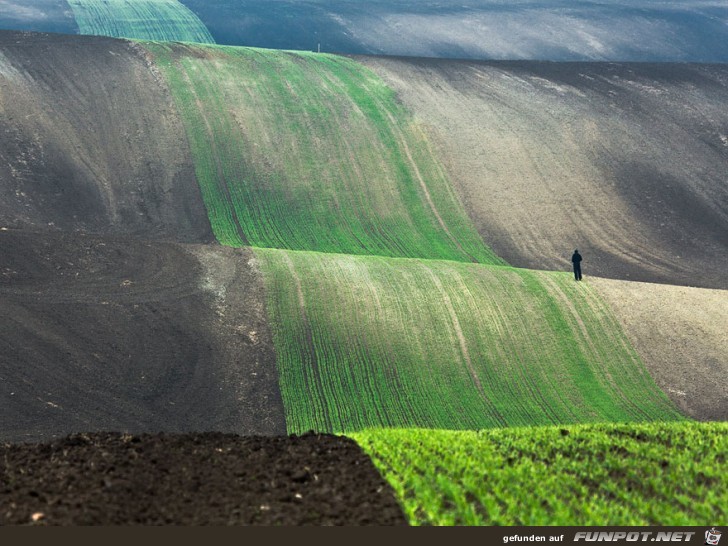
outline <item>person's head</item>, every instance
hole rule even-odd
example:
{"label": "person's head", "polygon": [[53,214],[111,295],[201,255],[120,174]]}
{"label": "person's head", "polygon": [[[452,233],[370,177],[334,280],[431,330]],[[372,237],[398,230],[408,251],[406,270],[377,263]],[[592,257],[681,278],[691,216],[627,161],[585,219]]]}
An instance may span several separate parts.
{"label": "person's head", "polygon": [[578,250],[579,249],[575,249],[574,253],[577,254],[579,253]]}

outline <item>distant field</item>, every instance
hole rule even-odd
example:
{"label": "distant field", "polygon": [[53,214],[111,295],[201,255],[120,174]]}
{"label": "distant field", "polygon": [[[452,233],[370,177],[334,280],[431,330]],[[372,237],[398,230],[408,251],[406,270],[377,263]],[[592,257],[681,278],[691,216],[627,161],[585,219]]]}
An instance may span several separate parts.
{"label": "distant field", "polygon": [[205,26],[195,14],[177,0],[68,0],[79,28],[81,34],[99,35],[150,40],[213,43],[215,42]]}
{"label": "distant field", "polygon": [[373,427],[417,427],[455,429],[609,421],[679,420],[683,419],[647,373],[607,306],[587,284],[574,283],[569,275],[444,261],[396,259],[256,249],[265,280],[288,433],[309,431],[348,432]]}
{"label": "distant field", "polygon": [[202,192],[216,237],[225,245],[409,257],[437,258],[488,263],[504,263],[485,246],[432,153],[429,140],[410,114],[399,105],[393,92],[372,72],[350,59],[335,56],[237,48],[177,46],[146,44],[167,77],[185,123]]}
{"label": "distant field", "polygon": [[68,5],[65,0],[3,0],[0,4],[0,29],[10,29],[24,31],[72,34],[78,34],[78,26]]}
{"label": "distant field", "polygon": [[373,457],[376,465],[394,488],[411,524],[461,525],[705,525],[705,521],[726,521],[728,500],[725,455],[728,450],[728,423],[653,423],[649,424],[604,424],[561,427],[531,427],[481,431],[401,430],[368,430],[350,435]]}
{"label": "distant field", "polygon": [[[290,50],[320,51],[332,53],[460,59],[523,59],[557,61],[663,62],[667,61],[721,63],[728,61],[728,7],[724,0],[516,0],[260,0],[178,0],[202,21],[216,42],[220,44]],[[0,28],[54,32],[77,32],[65,0],[0,0]],[[163,10],[148,10],[134,15],[145,16],[150,24],[160,24],[167,17]],[[113,21],[117,11],[100,9],[99,18]],[[129,4],[151,4],[151,0],[128,0]],[[68,0],[73,4],[84,0]]]}

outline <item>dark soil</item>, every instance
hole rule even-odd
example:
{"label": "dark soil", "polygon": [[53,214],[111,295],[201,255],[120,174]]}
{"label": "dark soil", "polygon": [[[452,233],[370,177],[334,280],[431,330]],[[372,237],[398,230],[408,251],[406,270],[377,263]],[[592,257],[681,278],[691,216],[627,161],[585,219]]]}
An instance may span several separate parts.
{"label": "dark soil", "polygon": [[[104,38],[0,32],[0,437],[0,470],[0,523],[83,524],[333,524],[404,523],[401,511],[369,460],[350,439],[327,436],[287,437],[261,275],[251,250],[219,247],[214,242],[183,128],[165,81],[140,47],[130,42]],[[465,166],[454,172],[467,207],[485,240],[514,265],[548,269],[567,267],[558,256],[573,251],[572,236],[587,259],[585,274],[726,288],[726,166],[728,162],[725,67],[466,63],[381,59],[368,62],[396,82],[401,99],[417,116],[449,138],[444,163]],[[504,184],[487,167],[510,164]],[[498,144],[499,139],[520,144],[520,155]],[[620,218],[607,205],[621,204]],[[571,173],[567,185],[558,175]]]}
{"label": "dark soil", "polygon": [[343,437],[310,434],[286,437],[244,437],[228,434],[210,433],[179,435],[163,434],[134,436],[109,433],[75,435],[44,444],[0,445],[0,524],[91,525],[403,525],[406,520],[390,488],[355,442]]}
{"label": "dark soil", "polygon": [[279,435],[286,431],[271,336],[265,313],[262,280],[249,249],[233,249],[210,245],[188,245],[75,234],[17,232],[0,230],[0,337],[0,442],[43,441],[77,432],[115,430],[132,433],[214,431],[242,434]]}

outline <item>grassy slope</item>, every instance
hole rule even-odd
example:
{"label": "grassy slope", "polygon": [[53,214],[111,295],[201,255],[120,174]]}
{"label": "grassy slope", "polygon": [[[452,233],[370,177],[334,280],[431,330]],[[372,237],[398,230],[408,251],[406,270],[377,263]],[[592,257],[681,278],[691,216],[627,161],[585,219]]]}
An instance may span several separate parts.
{"label": "grassy slope", "polygon": [[214,40],[205,26],[193,12],[176,0],[68,0],[78,25],[81,34],[99,35],[150,40],[214,43]]}
{"label": "grassy slope", "polygon": [[588,285],[574,283],[568,275],[444,261],[381,258],[257,249],[266,283],[268,302],[289,432],[319,431],[344,432],[373,427],[419,427],[454,429],[606,421],[676,420],[681,418],[664,394],[658,390],[608,309]]}
{"label": "grassy slope", "polygon": [[344,57],[242,48],[192,47],[146,44],[169,79],[183,117],[196,164],[197,174],[216,236],[223,244],[358,254],[449,259],[493,263],[503,263],[485,247],[433,155],[427,138],[384,83],[361,65]]}
{"label": "grassy slope", "polygon": [[368,430],[351,435],[373,458],[398,495],[412,524],[465,525],[704,525],[706,521],[725,521],[728,502],[725,453],[728,449],[728,423],[653,423],[624,425],[603,424],[562,427],[534,427],[479,431],[401,430]]}

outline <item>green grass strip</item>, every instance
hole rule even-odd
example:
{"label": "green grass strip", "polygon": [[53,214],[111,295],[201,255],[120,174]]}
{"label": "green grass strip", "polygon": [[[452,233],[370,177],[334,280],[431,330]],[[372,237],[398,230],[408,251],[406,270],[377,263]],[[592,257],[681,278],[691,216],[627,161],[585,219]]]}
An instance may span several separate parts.
{"label": "green grass strip", "polygon": [[351,59],[337,56],[244,48],[183,46],[147,43],[147,47],[168,79],[187,130],[198,178],[216,237],[222,244],[367,255],[432,258],[487,263],[503,263],[483,243],[434,155],[424,130],[398,102],[392,90],[374,73]]}
{"label": "green grass strip", "polygon": [[411,525],[612,525],[618,526],[647,525],[701,525],[726,521],[728,501],[728,423],[684,423],[574,425],[563,427],[532,427],[475,431],[453,431],[412,429],[368,430],[351,435],[372,458],[375,464],[395,490]]}
{"label": "green grass strip", "polygon": [[255,249],[264,275],[288,430],[293,434],[308,431],[345,432],[374,427],[412,427],[463,429],[568,423],[679,420],[682,416],[654,383],[609,310],[587,283],[574,283],[569,275],[448,261],[405,259]]}
{"label": "green grass strip", "polygon": [[195,14],[177,0],[68,0],[81,34],[106,36],[147,40],[191,42],[214,44],[214,40],[205,26]]}

